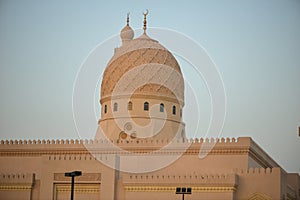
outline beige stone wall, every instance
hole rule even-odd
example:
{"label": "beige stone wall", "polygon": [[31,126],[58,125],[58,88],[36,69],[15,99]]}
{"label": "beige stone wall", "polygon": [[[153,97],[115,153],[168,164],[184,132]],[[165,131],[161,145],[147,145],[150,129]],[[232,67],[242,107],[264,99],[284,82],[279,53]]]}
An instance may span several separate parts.
{"label": "beige stone wall", "polygon": [[[222,139],[217,142],[214,147],[204,159],[199,159],[198,155],[201,145],[212,142],[203,139],[181,142],[190,145],[181,157],[169,166],[147,173],[131,174],[117,171],[101,163],[98,159],[106,160],[114,164],[118,159],[110,154],[114,151],[106,146],[108,141],[1,141],[0,148],[0,199],[68,199],[70,178],[64,177],[64,172],[79,170],[83,172],[82,176],[75,178],[76,185],[75,190],[76,199],[127,200],[138,199],[180,199],[180,195],[175,194],[175,187],[192,187],[194,194],[185,197],[190,200],[203,199],[246,199],[299,199],[299,174],[286,174],[269,156],[264,154],[250,138],[239,138],[237,139]],[[133,149],[137,152],[142,152],[146,149],[154,150],[157,146],[168,143],[166,141],[146,140],[138,144],[134,140],[122,143],[113,142],[123,148]],[[179,153],[178,149],[166,149],[156,154],[166,160],[171,155]],[[252,161],[265,166],[271,166],[273,169],[255,168],[248,168]],[[96,158],[87,151],[86,146],[95,153]],[[119,163],[122,167],[122,155]]]}
{"label": "beige stone wall", "polygon": [[[72,141],[68,144],[64,143],[51,144],[46,141],[35,142],[38,144],[13,144],[1,145],[0,168],[0,173],[11,174],[16,174],[27,173],[36,175],[32,181],[32,187],[28,189],[17,189],[13,191],[5,189],[0,190],[1,194],[1,199],[17,199],[17,197],[20,199],[64,199],[67,194],[68,187],[64,187],[72,180],[63,176],[65,172],[77,170],[83,171],[83,176],[75,178],[79,184],[75,191],[77,195],[83,199],[90,197],[90,199],[114,199],[115,195],[115,170],[104,165],[88,153],[83,145]],[[4,180],[0,175],[0,187],[6,187]],[[23,184],[17,178],[14,184],[18,185]],[[107,157],[103,157],[103,159],[111,159]],[[101,189],[106,192],[101,193]]]}
{"label": "beige stone wall", "polygon": [[267,169],[259,168],[251,168],[249,169],[243,170],[239,170],[237,173],[239,177],[239,184],[236,195],[238,199],[249,199],[256,194],[257,198],[261,196],[265,198],[269,197],[272,199],[281,199],[281,173],[282,173],[280,168]]}
{"label": "beige stone wall", "polygon": [[[178,199],[178,200],[182,199],[182,195],[178,194],[175,194],[174,190],[166,192],[161,191],[145,192],[130,192],[126,193],[125,199],[132,200],[141,200],[139,199],[148,200],[162,200],[160,199],[167,200],[171,200]],[[214,191],[214,187],[210,189],[212,190],[208,189],[208,192],[195,192],[194,191],[192,195],[185,195],[185,199],[190,200],[206,199],[207,200],[235,200],[234,194],[231,192],[226,192]]]}
{"label": "beige stone wall", "polygon": [[[34,174],[26,173],[1,173],[0,176],[0,199],[13,200],[31,200],[32,198],[33,189],[34,185],[34,178],[35,180]],[[18,163],[19,165],[22,163]]]}
{"label": "beige stone wall", "polygon": [[179,173],[175,174],[164,174],[161,170],[153,173],[147,174],[140,174],[136,175],[132,174],[122,176],[125,187],[126,195],[125,194],[126,199],[138,199],[142,198],[149,199],[157,199],[162,198],[168,200],[177,199],[181,199],[181,195],[175,194],[176,187],[192,187],[192,195],[186,195],[187,199],[228,199],[235,200],[235,192],[237,184],[237,176],[233,174],[222,175],[216,174],[207,175],[199,173],[187,174],[183,174]]}

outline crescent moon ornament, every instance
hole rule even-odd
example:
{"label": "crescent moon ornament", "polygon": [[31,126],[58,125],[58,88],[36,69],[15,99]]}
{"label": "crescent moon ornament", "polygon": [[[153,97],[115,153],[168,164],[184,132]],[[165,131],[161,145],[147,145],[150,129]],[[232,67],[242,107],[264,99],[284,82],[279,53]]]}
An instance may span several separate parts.
{"label": "crescent moon ornament", "polygon": [[142,14],[146,17],[148,15],[149,11],[148,9],[145,10],[147,11]]}

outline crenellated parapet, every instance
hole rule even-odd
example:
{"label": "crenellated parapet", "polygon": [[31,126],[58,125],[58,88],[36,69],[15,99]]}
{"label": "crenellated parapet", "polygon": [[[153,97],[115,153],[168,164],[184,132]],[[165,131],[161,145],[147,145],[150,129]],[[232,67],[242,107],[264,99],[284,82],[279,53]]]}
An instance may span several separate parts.
{"label": "crenellated parapet", "polygon": [[71,140],[65,139],[67,140],[1,140],[0,143],[2,145],[30,145],[49,144],[55,145],[56,144],[62,144],[66,145],[71,144],[92,144],[98,141],[92,140],[79,140],[69,139]]}
{"label": "crenellated parapet", "polygon": [[89,139],[81,140],[75,139],[67,140],[11,140],[0,140],[0,147],[13,145],[15,147],[19,145],[90,145],[105,144],[110,143],[114,145],[129,146],[141,146],[139,147],[148,146],[157,146],[166,145],[170,143],[174,143],[192,145],[200,145],[204,143],[209,144],[213,144],[220,145],[224,146],[240,144],[249,145],[248,138],[194,138],[190,139],[170,140],[167,139],[163,140],[148,139],[144,139],[114,140],[101,139],[93,140]]}
{"label": "crenellated parapet", "polygon": [[[241,137],[237,138],[201,138],[187,139],[171,140],[140,139],[118,140],[109,140],[105,139],[89,140],[88,139],[82,140],[0,140],[0,156],[27,156],[55,155],[69,155],[90,154],[94,155],[101,154],[114,154],[119,155],[142,154],[175,155],[177,154],[192,155],[196,156],[203,152],[209,155],[249,155],[253,161],[265,168],[270,167],[278,167],[279,165],[271,158],[249,137]],[[58,158],[54,156],[52,159]],[[65,159],[65,157],[61,156],[61,158]]]}
{"label": "crenellated parapet", "polygon": [[[59,139],[55,140],[51,139],[53,140],[1,140],[0,143],[1,145],[5,144],[8,145],[29,144],[94,144],[105,143],[110,142],[116,144],[157,144],[155,143],[162,144],[160,143],[166,144],[171,142],[172,141],[168,139],[162,140],[164,139],[156,139],[158,140],[152,139],[140,139],[116,140],[98,139],[94,140],[90,139],[79,139],[81,140],[75,139],[68,139],[64,140],[64,139],[59,140]],[[227,144],[232,143],[236,143],[243,140],[244,136],[243,138],[201,138],[181,139],[175,140],[172,142],[183,143],[191,143],[189,144],[196,143],[225,143]]]}
{"label": "crenellated parapet", "polygon": [[273,168],[255,168],[243,169],[235,170],[236,173],[240,176],[256,176],[273,175],[279,175],[281,173],[282,169],[280,168],[275,167]]}
{"label": "crenellated parapet", "polygon": [[[104,153],[106,152],[113,153],[119,153],[126,154],[126,152],[143,153],[147,153],[151,152],[156,153],[180,153],[184,152],[187,154],[198,154],[201,147],[204,146],[210,146],[215,148],[209,149],[210,153],[220,154],[221,153],[247,153],[250,145],[248,138],[225,138],[217,139],[211,138],[211,139],[199,138],[187,140],[183,139],[179,140],[162,140],[146,139],[114,140],[101,139],[93,140],[51,140],[0,140],[0,153],[1,155],[20,152],[23,155],[27,153],[34,154],[52,154],[56,152],[63,152],[76,153],[88,151]],[[207,151],[204,147],[201,151]]]}

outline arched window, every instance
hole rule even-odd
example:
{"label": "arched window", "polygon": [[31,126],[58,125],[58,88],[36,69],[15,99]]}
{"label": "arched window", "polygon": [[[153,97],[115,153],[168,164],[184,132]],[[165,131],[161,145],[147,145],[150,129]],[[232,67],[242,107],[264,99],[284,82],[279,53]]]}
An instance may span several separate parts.
{"label": "arched window", "polygon": [[160,105],[160,112],[164,112],[164,104],[162,102]]}
{"label": "arched window", "polygon": [[150,103],[146,102],[144,104],[144,110],[147,111],[149,110],[149,104]]}
{"label": "arched window", "polygon": [[131,101],[129,101],[128,104],[128,110],[132,110],[132,108],[133,106]]}
{"label": "arched window", "polygon": [[176,107],[177,106],[173,105],[172,110],[172,114],[175,115],[176,115]]}
{"label": "arched window", "polygon": [[107,113],[107,105],[105,105],[104,108],[104,113]]}
{"label": "arched window", "polygon": [[114,103],[113,111],[116,112],[118,109],[118,104],[116,103]]}

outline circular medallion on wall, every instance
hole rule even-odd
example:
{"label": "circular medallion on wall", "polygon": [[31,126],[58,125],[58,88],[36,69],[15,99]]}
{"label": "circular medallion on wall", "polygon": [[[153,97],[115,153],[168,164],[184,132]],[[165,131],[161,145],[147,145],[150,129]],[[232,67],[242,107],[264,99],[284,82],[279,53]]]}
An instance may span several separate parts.
{"label": "circular medallion on wall", "polygon": [[124,129],[126,131],[131,131],[133,127],[132,128],[132,123],[131,122],[127,122],[126,124],[125,122]]}
{"label": "circular medallion on wall", "polygon": [[127,134],[123,131],[121,131],[119,135],[119,138],[124,139],[128,138],[127,137]]}

